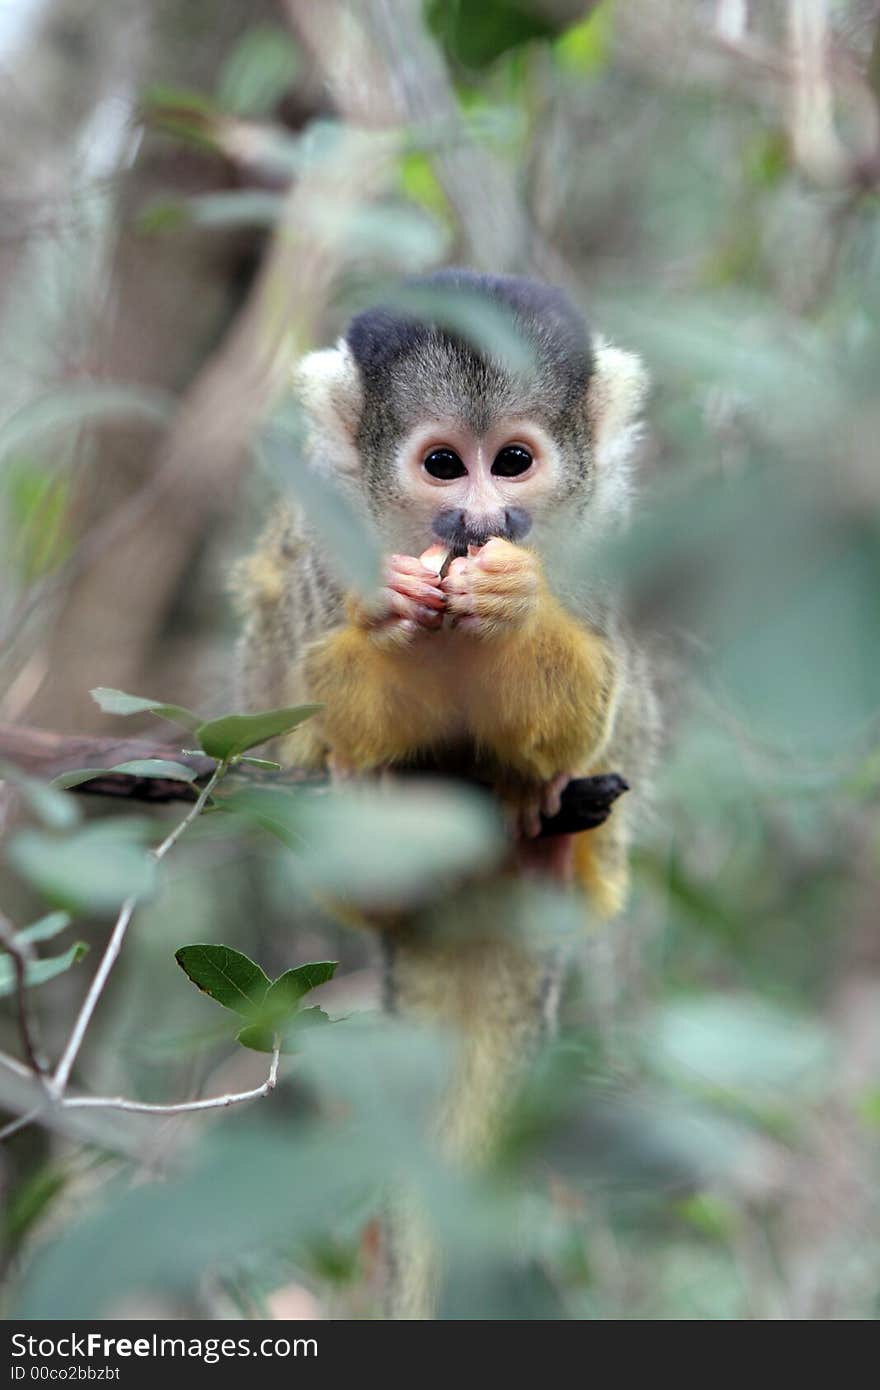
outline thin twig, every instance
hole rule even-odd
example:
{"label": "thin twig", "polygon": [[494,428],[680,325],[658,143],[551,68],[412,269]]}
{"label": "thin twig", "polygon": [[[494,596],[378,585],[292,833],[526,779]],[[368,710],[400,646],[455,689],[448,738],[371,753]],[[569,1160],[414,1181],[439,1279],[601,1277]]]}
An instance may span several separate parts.
{"label": "thin twig", "polygon": [[17,1075],[26,1078],[30,1078],[33,1074],[31,1068],[22,1063],[8,1054],[4,1053],[0,1053],[0,1065]]}
{"label": "thin twig", "polygon": [[[92,1016],[120,951],[136,905],[136,899],[130,898],[123,903],[103,956],[78,1016],[66,1047],[50,1084],[53,1095],[57,1100],[62,1096]],[[226,763],[221,763],[215,770],[188,813],[153,853],[157,861],[161,861],[181,836],[202,811],[214,788],[226,769]]]}
{"label": "thin twig", "polygon": [[0,1131],[0,1142],[4,1141],[39,1118],[46,1110],[51,1102],[36,1107],[6,1124]]}
{"label": "thin twig", "polygon": [[280,1058],[280,1047],[273,1051],[269,1074],[266,1080],[258,1086],[246,1091],[193,1101],[170,1104],[153,1104],[120,1097],[72,1097],[61,1100],[62,1108],[116,1109],[131,1112],[161,1115],[174,1115],[221,1108],[257,1099],[270,1093],[277,1083],[277,1075]]}
{"label": "thin twig", "polygon": [[33,1072],[41,1078],[45,1077],[49,1067],[39,1047],[36,1021],[31,1012],[27,998],[27,967],[31,953],[18,940],[13,925],[0,913],[0,945],[10,957],[16,977],[16,1001],[18,1016],[19,1031],[24,1051]]}

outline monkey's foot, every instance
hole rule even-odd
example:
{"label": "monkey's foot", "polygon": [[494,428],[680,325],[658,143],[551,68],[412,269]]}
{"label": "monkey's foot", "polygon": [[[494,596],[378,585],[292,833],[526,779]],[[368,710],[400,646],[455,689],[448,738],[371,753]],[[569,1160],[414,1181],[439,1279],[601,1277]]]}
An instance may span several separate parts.
{"label": "monkey's foot", "polygon": [[516,790],[505,787],[499,793],[509,827],[516,838],[535,839],[542,833],[542,818],[551,819],[558,815],[561,809],[562,795],[572,779],[573,774],[565,772],[547,782]]}

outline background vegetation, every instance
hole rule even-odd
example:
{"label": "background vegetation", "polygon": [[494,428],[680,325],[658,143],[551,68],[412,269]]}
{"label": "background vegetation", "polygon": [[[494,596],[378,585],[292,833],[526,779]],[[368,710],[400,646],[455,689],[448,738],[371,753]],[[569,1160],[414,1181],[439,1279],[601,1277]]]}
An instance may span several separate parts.
{"label": "background vegetation", "polygon": [[[403,1170],[424,1186],[452,1269],[443,1312],[450,1317],[861,1319],[876,1316],[880,1259],[880,943],[877,939],[880,479],[877,465],[880,279],[880,14],[875,0],[703,0],[362,0],[225,0],[9,0],[0,13],[0,631],[0,720],[80,733],[172,732],[147,710],[120,721],[88,695],[106,686],[197,709],[196,725],[236,708],[229,566],[249,545],[277,487],[296,489],[353,575],[370,569],[359,532],[333,498],[305,491],[296,448],[264,427],[283,408],[286,365],[402,272],[449,262],[536,274],[567,285],[607,335],[644,353],[654,378],[635,527],[606,553],[572,560],[621,575],[669,690],[670,738],[627,921],[589,938],[558,1042],[539,1059],[490,1174],[472,1180],[442,1168],[421,1126],[447,1064],[445,1043],[381,1022],[375,966],[363,937],[322,917],[310,893],[342,880],[360,900],[424,905],[441,877],[492,858],[497,830],[484,807],[453,797],[430,808],[398,798],[372,805],[289,794],[283,809],[239,788],[225,812],[198,819],[158,868],[148,854],[183,818],[9,779],[3,803],[3,1052],[24,1062],[20,999],[40,1022],[36,1053],[59,1059],[123,899],[139,898],[129,936],[76,1060],[69,1092],[170,1103],[264,1088],[269,1058],[234,1041],[243,1019],[195,993],[173,954],[188,943],[225,943],[258,963],[255,1008],[271,980],[306,962],[341,962],[313,997],[334,1023],[292,1033],[273,1095],[221,1111],[173,1116],[59,1106],[9,1136],[0,1153],[7,1310],[37,1316],[372,1316],[376,1313],[375,1220],[383,1180]],[[536,930],[571,936],[570,905],[546,893],[493,904]],[[42,1100],[38,1085],[8,1061],[0,1066],[0,1099],[12,1128]],[[433,906],[467,921],[467,902]]]}

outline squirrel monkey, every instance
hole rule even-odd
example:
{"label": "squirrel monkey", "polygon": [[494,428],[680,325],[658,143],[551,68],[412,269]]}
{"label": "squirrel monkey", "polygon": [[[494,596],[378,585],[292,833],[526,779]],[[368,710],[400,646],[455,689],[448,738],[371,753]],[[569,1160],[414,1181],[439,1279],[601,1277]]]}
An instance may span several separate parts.
{"label": "squirrel monkey", "polygon": [[[586,547],[626,508],[629,457],[647,379],[639,359],[594,337],[562,291],[523,279],[446,270],[414,282],[417,289],[487,301],[504,312],[528,352],[528,366],[514,368],[434,322],[381,306],[358,314],[335,348],[310,354],[300,364],[296,386],[308,420],[310,461],[356,497],[385,552],[382,588],[368,599],[345,593],[301,515],[285,510],[272,521],[255,555],[238,567],[237,587],[246,621],[243,643],[245,698],[255,709],[315,700],[325,707],[285,745],[290,762],[357,774],[411,763],[467,772],[494,787],[514,822],[515,854],[522,864],[583,885],[597,914],[611,916],[625,901],[631,812],[643,790],[658,722],[645,659],[625,637],[605,594],[573,591],[559,556],[573,536]],[[450,945],[403,929],[388,933],[394,1006],[446,1022],[462,1036],[470,1095],[443,1119],[451,1150],[471,1156],[486,1148],[512,1067],[539,1033],[549,994],[548,965],[521,944],[496,940]],[[555,815],[570,778],[619,771],[634,789],[602,827],[580,835],[537,840],[543,817]],[[397,1300],[397,1317],[425,1316],[427,1277],[413,1254],[408,1289]],[[472,998],[475,969],[483,983],[478,999]]]}

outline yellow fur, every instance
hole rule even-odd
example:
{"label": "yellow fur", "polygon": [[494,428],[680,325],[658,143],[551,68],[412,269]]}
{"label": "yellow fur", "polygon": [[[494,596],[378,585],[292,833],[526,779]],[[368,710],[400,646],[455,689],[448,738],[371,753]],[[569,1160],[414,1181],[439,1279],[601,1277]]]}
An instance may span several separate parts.
{"label": "yellow fur", "polygon": [[[572,617],[544,584],[535,555],[518,551],[511,575],[495,571],[488,577],[492,589],[477,606],[485,625],[479,635],[455,629],[421,634],[402,644],[381,640],[356,601],[348,604],[350,620],[313,645],[304,662],[307,697],[326,706],[320,717],[300,730],[284,751],[293,761],[314,765],[329,751],[342,766],[361,772],[406,762],[420,751],[439,751],[462,740],[472,740],[483,762],[497,770],[499,784],[529,789],[565,772],[576,773],[594,765],[607,742],[612,727],[619,682],[609,642]],[[625,895],[625,856],[617,852],[621,836],[580,835],[575,852],[576,875],[603,916],[621,909]],[[521,553],[539,579],[533,596],[525,603],[522,576],[517,574]]]}

